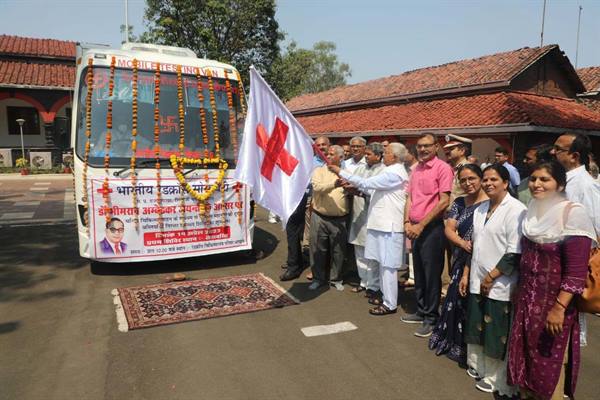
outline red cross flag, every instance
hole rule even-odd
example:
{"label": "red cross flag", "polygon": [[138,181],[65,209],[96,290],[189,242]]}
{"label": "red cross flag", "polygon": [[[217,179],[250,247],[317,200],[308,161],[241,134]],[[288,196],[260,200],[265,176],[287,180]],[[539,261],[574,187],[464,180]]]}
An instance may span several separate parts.
{"label": "red cross flag", "polygon": [[301,200],[309,183],[313,167],[313,143],[302,127],[255,69],[250,68],[250,93],[244,131],[234,178],[252,187],[252,194],[255,201],[276,214],[281,218],[284,225]]}

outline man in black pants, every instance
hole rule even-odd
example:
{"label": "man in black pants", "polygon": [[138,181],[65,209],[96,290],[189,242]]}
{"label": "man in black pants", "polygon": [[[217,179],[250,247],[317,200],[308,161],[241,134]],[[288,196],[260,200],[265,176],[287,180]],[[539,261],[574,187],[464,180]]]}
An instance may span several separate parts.
{"label": "man in black pants", "polygon": [[401,318],[402,322],[422,324],[414,334],[419,337],[426,337],[430,336],[439,316],[439,310],[441,291],[441,276],[444,264],[444,250],[446,246],[446,241],[444,230],[443,215],[449,204],[453,180],[453,172],[451,167],[436,156],[439,147],[435,135],[430,133],[424,133],[419,138],[416,145],[419,163],[412,172],[407,190],[408,194],[405,206],[404,221],[405,234],[412,242],[415,282],[415,292],[417,303],[417,313],[406,315]]}
{"label": "man in black pants", "polygon": [[287,259],[286,266],[287,270],[280,276],[280,281],[287,281],[295,279],[299,277],[304,269],[304,266],[302,250],[302,242],[305,225],[305,215],[308,197],[308,193],[305,193],[298,206],[288,220],[286,226],[287,248]]}
{"label": "man in black pants", "polygon": [[[306,223],[305,218],[308,199],[312,190],[310,184],[298,206],[288,220],[286,225],[287,249],[288,249],[287,262],[282,267],[288,270],[279,276],[281,281],[286,281],[293,280],[299,277],[304,269],[302,248],[302,244]],[[328,138],[324,136],[320,136],[315,141],[315,145],[321,150],[323,154],[327,154],[330,143]],[[313,161],[313,168],[324,165],[325,161],[315,154]]]}

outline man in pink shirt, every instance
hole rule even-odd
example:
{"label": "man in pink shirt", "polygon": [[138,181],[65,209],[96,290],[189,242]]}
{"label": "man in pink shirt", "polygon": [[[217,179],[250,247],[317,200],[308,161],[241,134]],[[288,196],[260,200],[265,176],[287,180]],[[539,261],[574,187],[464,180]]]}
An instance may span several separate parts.
{"label": "man in pink shirt", "polygon": [[407,191],[408,195],[405,208],[404,219],[404,227],[406,236],[412,240],[412,245],[415,281],[415,292],[417,303],[417,313],[403,316],[402,321],[409,323],[421,324],[414,335],[420,337],[426,337],[430,336],[439,316],[439,310],[441,291],[441,276],[444,265],[444,252],[446,245],[444,229],[443,215],[449,204],[453,180],[453,170],[447,163],[436,157],[439,147],[435,135],[431,133],[422,133],[417,142],[418,164],[411,174]]}

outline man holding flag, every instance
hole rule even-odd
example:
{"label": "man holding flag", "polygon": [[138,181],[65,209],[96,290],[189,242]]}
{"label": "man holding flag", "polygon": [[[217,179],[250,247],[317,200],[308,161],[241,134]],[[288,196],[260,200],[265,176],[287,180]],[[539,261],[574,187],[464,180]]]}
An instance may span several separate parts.
{"label": "man holding flag", "polygon": [[[244,131],[236,169],[233,176],[237,180],[251,186],[254,200],[280,217],[284,226],[290,223],[292,236],[288,233],[288,270],[281,276],[282,280],[291,280],[299,276],[303,269],[300,241],[294,239],[302,234],[303,229],[293,216],[295,210],[306,208],[306,190],[310,181],[313,168],[313,142],[298,122],[256,70],[250,67],[250,93]],[[305,214],[301,212],[302,220]]]}

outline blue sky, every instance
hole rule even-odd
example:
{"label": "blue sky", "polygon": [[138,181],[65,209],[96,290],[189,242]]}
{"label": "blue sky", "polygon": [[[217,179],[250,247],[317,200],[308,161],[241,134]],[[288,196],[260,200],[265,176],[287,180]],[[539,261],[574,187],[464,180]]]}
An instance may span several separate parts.
{"label": "blue sky", "polygon": [[[397,74],[408,70],[530,46],[539,46],[543,0],[506,0],[500,1],[476,0],[443,1],[361,0],[278,0],[277,18],[281,29],[287,33],[287,38],[296,40],[301,47],[310,47],[319,40],[334,41],[340,59],[350,64],[352,71],[351,83]],[[34,37],[41,37],[120,45],[121,37],[119,27],[124,21],[124,0],[0,0],[0,33]],[[578,6],[583,5],[578,67],[600,65],[600,22],[600,0],[548,0],[546,14],[544,44],[558,43],[574,65],[576,43]],[[145,4],[143,0],[129,0],[129,22],[138,34],[143,28],[142,18]]]}

